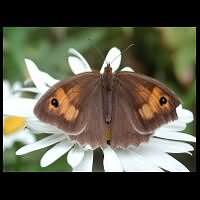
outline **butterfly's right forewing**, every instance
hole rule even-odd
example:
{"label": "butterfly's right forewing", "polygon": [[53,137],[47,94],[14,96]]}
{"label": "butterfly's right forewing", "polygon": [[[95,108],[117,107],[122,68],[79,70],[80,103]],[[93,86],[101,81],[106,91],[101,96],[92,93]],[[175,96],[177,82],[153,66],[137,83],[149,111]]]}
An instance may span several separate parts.
{"label": "butterfly's right forewing", "polygon": [[175,93],[168,88],[163,84],[156,80],[146,76],[131,72],[119,72],[115,74],[115,81],[113,91],[112,131],[112,137],[111,144],[116,147],[117,146],[126,147],[132,144],[139,144],[144,141],[147,141],[149,137],[153,134],[155,130],[164,124],[177,119],[176,109],[180,102],[179,98],[175,94]]}
{"label": "butterfly's right forewing", "polygon": [[132,110],[134,109],[130,97],[129,93],[125,90],[124,89],[120,84],[116,83],[115,85],[114,83],[113,94],[113,101],[112,122],[111,127],[112,133],[111,146],[116,147],[126,148],[130,145],[137,145],[148,140],[149,138],[149,134],[147,135],[142,135],[136,130],[132,114],[133,114]]}

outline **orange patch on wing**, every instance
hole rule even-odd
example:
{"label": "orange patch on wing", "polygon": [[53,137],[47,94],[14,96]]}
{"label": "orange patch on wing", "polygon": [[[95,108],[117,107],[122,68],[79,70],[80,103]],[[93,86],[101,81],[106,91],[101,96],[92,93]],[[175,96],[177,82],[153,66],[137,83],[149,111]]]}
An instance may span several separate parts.
{"label": "orange patch on wing", "polygon": [[[160,88],[156,87],[155,86],[150,94],[149,95],[149,90],[148,90],[144,88],[144,89],[143,93],[148,94],[148,99],[147,103],[143,104],[142,106],[138,111],[141,117],[146,120],[149,120],[153,118],[155,113],[163,112],[168,111],[171,109],[170,105],[168,101],[169,101],[169,97],[163,93],[163,92]],[[159,101],[162,96],[163,96],[167,99],[167,103],[166,104],[161,106],[159,102]]]}
{"label": "orange patch on wing", "polygon": [[154,114],[154,112],[152,112],[151,108],[148,104],[144,104],[142,107],[142,108],[139,109],[139,112],[142,118],[146,120],[151,120],[149,119],[153,118]]}
{"label": "orange patch on wing", "polygon": [[79,110],[77,109],[72,105],[70,105],[67,110],[65,114],[64,112],[65,119],[69,121],[75,120],[78,115]]}
{"label": "orange patch on wing", "polygon": [[163,93],[161,89],[157,87],[154,87],[152,93],[152,95],[157,96],[157,97],[161,95]]}
{"label": "orange patch on wing", "polygon": [[[65,93],[64,89],[60,88],[55,92],[54,96],[50,98],[48,109],[52,111],[52,110],[58,114],[59,115],[63,115],[66,120],[68,121],[72,121],[76,119],[79,113],[79,110],[74,105],[78,103],[80,96],[80,87],[77,85],[75,86]],[[58,107],[53,107],[55,106],[51,105],[51,100],[54,98],[58,99],[59,105]]]}
{"label": "orange patch on wing", "polygon": [[155,87],[152,92],[148,100],[148,103],[151,108],[153,112],[159,112],[160,108],[159,100],[162,93],[162,92],[159,88]]}
{"label": "orange patch on wing", "polygon": [[[168,96],[164,93],[163,92],[160,88],[156,87],[154,87],[154,88],[151,95],[149,99],[149,103],[155,107],[156,108],[156,112],[159,112],[160,110],[160,109],[169,111],[171,108],[170,104],[169,103],[169,96]],[[167,103],[163,105],[160,105],[159,101],[162,96],[163,96],[167,99]]]}

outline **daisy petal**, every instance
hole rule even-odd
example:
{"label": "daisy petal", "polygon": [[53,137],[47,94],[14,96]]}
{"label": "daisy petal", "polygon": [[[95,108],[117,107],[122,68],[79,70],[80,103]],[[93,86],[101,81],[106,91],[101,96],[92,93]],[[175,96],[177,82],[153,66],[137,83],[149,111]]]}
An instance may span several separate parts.
{"label": "daisy petal", "polygon": [[11,99],[7,99],[5,103],[3,103],[3,114],[6,115],[16,116],[27,117],[32,117],[36,118],[33,112],[33,109],[37,101],[33,99],[23,98],[13,98]]}
{"label": "daisy petal", "polygon": [[68,51],[68,53],[72,54],[73,56],[78,57],[81,61],[82,59],[82,61],[88,70],[89,69],[91,72],[91,69],[88,63],[85,59],[79,52],[72,48],[71,47]]}
{"label": "daisy petal", "polygon": [[68,151],[73,145],[74,144],[67,140],[65,140],[57,144],[46,152],[43,156],[40,162],[41,167],[45,167],[53,163],[54,162],[67,152],[68,152]]}
{"label": "daisy petal", "polygon": [[4,137],[3,135],[3,150],[5,150],[7,148],[13,147],[12,146],[14,142],[14,141],[11,137],[11,139],[8,137]]}
{"label": "daisy petal", "polygon": [[76,166],[73,170],[73,172],[92,172],[93,156],[93,151],[89,150],[87,151],[85,151],[84,156],[84,157],[81,162],[80,162],[78,166]]}
{"label": "daisy petal", "polygon": [[178,120],[172,122],[170,122],[161,126],[161,127],[156,130],[172,131],[181,131],[185,129],[186,127],[186,123],[182,122]]}
{"label": "daisy petal", "polygon": [[134,70],[132,68],[128,67],[124,67],[124,69],[123,67],[121,71],[123,71],[134,72]]}
{"label": "daisy petal", "polygon": [[156,165],[168,171],[173,172],[188,172],[189,170],[181,163],[171,156],[166,153],[162,152],[163,151],[158,151],[154,149],[151,149],[147,148],[149,149],[145,149],[138,151],[145,159],[150,161],[154,163]]}
{"label": "daisy petal", "polygon": [[91,147],[92,146],[88,144],[82,147],[84,151],[91,150],[95,150]]}
{"label": "daisy petal", "polygon": [[186,154],[190,154],[188,155],[192,156],[192,153],[190,152],[186,152]]}
{"label": "daisy petal", "polygon": [[36,119],[28,119],[27,122],[27,128],[32,129],[30,130],[39,134],[40,133],[45,133],[49,134],[47,133],[60,134],[65,134],[65,132],[52,125],[42,122]]}
{"label": "daisy petal", "polygon": [[15,82],[12,88],[12,90],[17,90],[21,88],[22,86],[22,84],[18,81],[16,82]]}
{"label": "daisy petal", "polygon": [[35,143],[24,146],[23,147],[16,151],[16,155],[22,155],[33,151],[47,147],[63,140],[67,138],[63,135],[50,135],[50,136],[43,138],[43,139],[36,142]]}
{"label": "daisy petal", "polygon": [[52,77],[48,74],[46,72],[42,72],[41,70],[41,76],[46,84],[50,86],[52,86],[58,82],[60,81]]}
{"label": "daisy petal", "polygon": [[[5,141],[3,141],[8,148],[12,146],[16,141],[24,143],[23,138],[24,134],[24,130],[22,129],[18,131],[13,134],[4,136],[3,139]],[[26,145],[26,142],[25,143]]]}
{"label": "daisy petal", "polygon": [[104,157],[103,163],[104,167],[104,170],[107,172],[122,172],[123,170],[122,165],[121,167],[121,163],[117,155],[112,148],[108,146],[109,147],[107,147],[103,149]]}
{"label": "daisy petal", "polygon": [[44,80],[39,69],[37,67],[35,63],[29,59],[25,59],[25,62],[30,76],[38,90],[42,93],[46,92],[48,89],[48,88],[45,84]]}
{"label": "daisy petal", "polygon": [[162,168],[167,170],[171,172],[189,172],[189,170],[180,162],[168,154],[165,153],[164,155],[161,156],[163,157],[159,156],[156,158],[158,159],[160,164],[159,164]]}
{"label": "daisy petal", "polygon": [[158,167],[151,162],[147,160],[142,156],[133,151],[127,150],[117,150],[116,152],[121,162],[123,167],[126,172],[163,172],[163,170]]}
{"label": "daisy petal", "polygon": [[71,69],[74,74],[77,74],[85,72],[90,72],[92,71],[88,63],[81,54],[74,49],[72,48],[70,48],[68,52],[73,55],[71,56],[69,56],[68,59],[69,64]]}
{"label": "daisy petal", "polygon": [[102,67],[100,71],[100,73],[103,73],[104,72],[104,68],[108,65],[106,64],[111,64],[112,70],[114,72],[119,68],[121,61],[121,52],[118,48],[114,47],[108,52],[108,53],[105,59]]}
{"label": "daisy petal", "polygon": [[138,149],[142,148],[141,149],[146,146],[154,148],[160,151],[171,153],[183,153],[191,151],[195,150],[194,149],[192,145],[182,142],[166,140],[157,138],[151,138],[147,144],[141,144],[138,148]]}
{"label": "daisy petal", "polygon": [[74,74],[78,74],[86,72],[91,72],[91,69],[86,67],[82,61],[76,57],[72,56],[71,56],[69,57],[68,58],[68,62],[72,71]]}
{"label": "daisy petal", "polygon": [[8,81],[6,80],[4,80],[3,83],[3,99],[6,99],[10,97],[11,95],[11,87]]}
{"label": "daisy petal", "polygon": [[189,123],[193,121],[194,120],[193,113],[190,111],[182,108],[182,105],[179,105],[176,110],[178,116],[178,120],[183,121],[181,122]]}
{"label": "daisy petal", "polygon": [[83,160],[84,156],[84,150],[79,146],[77,145],[69,151],[67,158],[67,162],[70,164],[72,168],[74,168],[79,165],[79,163]]}
{"label": "daisy petal", "polygon": [[12,92],[28,92],[39,93],[40,92],[37,88],[31,87],[33,88],[20,88]]}
{"label": "daisy petal", "polygon": [[34,135],[32,135],[28,129],[23,129],[19,132],[18,132],[12,136],[16,136],[15,140],[18,141],[19,141],[25,144],[30,144],[36,141],[36,137],[35,139]]}
{"label": "daisy petal", "polygon": [[17,141],[18,141],[25,144],[30,144],[34,142],[35,142],[36,138],[31,134],[29,130],[25,129],[26,130],[22,129],[16,132],[16,133],[9,136],[4,137],[4,138],[6,141],[6,142],[10,141],[11,145],[12,144]]}
{"label": "daisy petal", "polygon": [[154,136],[167,139],[178,140],[186,141],[191,142],[196,142],[196,138],[194,136],[184,133],[180,132],[176,132],[160,131],[156,131],[154,135]]}

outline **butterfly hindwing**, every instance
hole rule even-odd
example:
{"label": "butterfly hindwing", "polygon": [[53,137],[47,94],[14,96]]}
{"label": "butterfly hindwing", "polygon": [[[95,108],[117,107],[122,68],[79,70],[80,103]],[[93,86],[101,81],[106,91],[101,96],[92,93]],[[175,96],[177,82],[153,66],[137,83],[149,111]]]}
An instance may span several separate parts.
{"label": "butterfly hindwing", "polygon": [[83,133],[78,135],[73,135],[69,137],[72,139],[78,141],[78,143],[82,145],[86,145],[89,144],[92,148],[96,148],[100,146],[105,146],[106,144],[105,131],[106,133],[106,125],[103,113],[102,105],[103,107],[102,90],[102,85],[101,81],[98,81],[98,82],[94,88],[92,89],[85,102],[83,102],[82,109],[82,116],[87,120],[87,124],[85,129]]}

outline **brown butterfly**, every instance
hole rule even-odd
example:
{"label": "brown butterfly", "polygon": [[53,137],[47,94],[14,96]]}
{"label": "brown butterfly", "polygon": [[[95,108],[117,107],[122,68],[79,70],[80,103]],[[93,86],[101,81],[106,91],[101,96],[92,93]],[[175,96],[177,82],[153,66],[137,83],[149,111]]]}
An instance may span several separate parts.
{"label": "brown butterfly", "polygon": [[34,112],[41,121],[54,125],[62,130],[73,140],[82,145],[89,145],[94,148],[107,146],[127,148],[130,145],[138,145],[142,142],[148,141],[149,137],[153,134],[156,128],[173,120],[177,119],[176,108],[180,103],[179,98],[173,92],[160,82],[149,77],[133,72],[124,71],[112,73],[112,69],[109,63],[102,74],[94,71],[82,73],[67,80],[60,81],[48,90],[40,99],[34,108]]}

